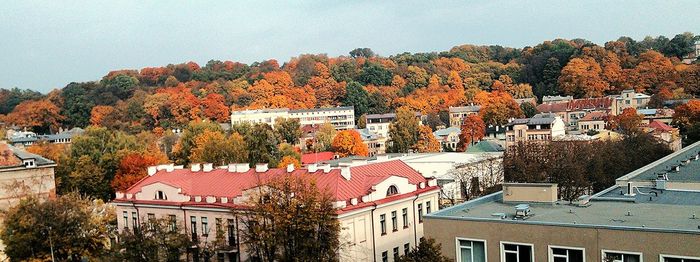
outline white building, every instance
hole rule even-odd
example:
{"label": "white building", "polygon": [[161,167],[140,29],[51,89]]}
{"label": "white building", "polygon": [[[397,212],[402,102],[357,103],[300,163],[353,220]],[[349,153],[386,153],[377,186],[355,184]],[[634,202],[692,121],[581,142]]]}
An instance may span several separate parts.
{"label": "white building", "polygon": [[231,124],[233,125],[246,122],[251,123],[265,123],[274,127],[276,118],[288,118],[299,119],[301,125],[319,125],[329,121],[337,130],[353,129],[355,125],[354,112],[354,107],[336,107],[334,108],[325,108],[307,109],[291,110],[287,108],[271,109],[244,110],[238,111],[233,111],[231,115]]}

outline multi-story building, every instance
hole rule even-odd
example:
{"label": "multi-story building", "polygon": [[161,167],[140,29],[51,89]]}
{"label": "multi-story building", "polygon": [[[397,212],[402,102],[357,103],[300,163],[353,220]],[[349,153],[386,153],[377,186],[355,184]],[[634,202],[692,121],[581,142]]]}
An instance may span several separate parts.
{"label": "multi-story building", "polygon": [[354,128],[355,124],[354,113],[354,106],[347,107],[323,108],[291,110],[286,108],[233,111],[231,115],[231,124],[233,125],[246,122],[251,123],[265,123],[274,127],[276,118],[288,118],[299,119],[301,127],[308,125],[312,126],[319,125],[329,121],[337,130],[345,130]]}
{"label": "multi-story building", "polygon": [[[341,243],[345,244],[340,252],[341,261],[392,261],[397,254],[403,254],[415,246],[423,235],[423,216],[439,209],[438,200],[439,188],[435,179],[429,179],[400,160],[394,160],[375,163],[360,161],[334,168],[327,164],[310,164],[301,170],[293,167],[268,169],[267,164],[259,164],[251,169],[248,164],[234,164],[217,168],[209,164],[194,164],[187,170],[181,166],[165,165],[148,168],[149,176],[140,181],[125,192],[118,192],[114,201],[118,218],[118,229],[128,231],[145,219],[163,217],[184,225],[195,240],[207,242],[207,236],[214,223],[221,224],[226,234],[229,247],[217,253],[220,261],[240,261],[249,258],[245,243],[238,242],[245,215],[248,192],[260,186],[258,181],[286,175],[307,177],[315,180],[320,189],[332,192],[339,222],[341,226]],[[190,255],[197,254],[194,250]]]}
{"label": "multi-story building", "polygon": [[566,102],[570,101],[574,99],[573,96],[560,96],[556,95],[558,96],[543,96],[542,101],[543,104],[559,103]]}
{"label": "multi-story building", "polygon": [[609,96],[614,99],[614,102],[612,103],[611,114],[616,115],[621,114],[624,109],[629,108],[633,108],[638,109],[645,108],[649,102],[651,97],[645,94],[635,92],[633,89],[623,90],[621,94],[614,96]]}
{"label": "multi-story building", "polygon": [[644,117],[642,122],[646,124],[650,123],[652,121],[657,121],[662,122],[666,124],[671,124],[673,120],[673,115],[675,111],[672,109],[665,108],[661,109],[648,109],[644,108],[646,109],[641,109],[637,110],[637,114],[642,114]]}
{"label": "multi-story building", "polygon": [[360,134],[361,139],[368,149],[368,156],[374,156],[378,154],[382,154],[386,153],[386,143],[388,139],[370,131],[366,128],[360,129],[355,130]]}
{"label": "multi-story building", "polygon": [[369,132],[377,134],[383,137],[387,138],[389,137],[388,133],[390,124],[396,117],[396,113],[387,113],[385,114],[370,114],[366,115],[366,128]]}
{"label": "multi-story building", "polygon": [[477,105],[470,105],[472,106],[450,107],[449,106],[449,111],[450,127],[461,127],[462,124],[465,117],[469,115],[475,114],[479,114],[478,113],[481,107]]}
{"label": "multi-story building", "polygon": [[577,121],[578,128],[577,128],[580,133],[586,133],[590,131],[594,131],[599,132],[605,129],[607,116],[607,113],[601,112],[592,112]]}
{"label": "multi-story building", "polygon": [[451,151],[457,151],[457,146],[460,140],[460,135],[461,131],[458,126],[453,126],[448,128],[439,129],[433,132],[433,134],[438,141],[440,142],[441,146],[441,150],[445,149],[449,149]]}
{"label": "multi-story building", "polygon": [[695,42],[694,47],[692,52],[688,54],[683,56],[682,61],[683,63],[687,64],[691,64],[695,61],[696,61],[699,56],[700,58],[700,42]]}
{"label": "multi-story building", "polygon": [[45,141],[49,143],[62,144],[68,144],[72,142],[72,137],[84,133],[84,130],[80,128],[74,128],[68,131],[64,131],[54,134],[48,134],[40,135],[33,132],[27,131],[17,131],[9,130],[7,136],[8,140],[13,146],[24,147],[30,146],[39,141]]}
{"label": "multi-story building", "polygon": [[506,137],[505,148],[507,149],[511,146],[519,142],[534,141],[551,141],[553,137],[559,136],[565,134],[565,127],[564,123],[560,117],[554,114],[548,113],[540,113],[530,118],[516,119],[510,122],[506,127]]}
{"label": "multi-story building", "polygon": [[586,116],[587,114],[595,112],[606,113],[610,111],[614,100],[608,97],[602,98],[593,98],[575,99],[565,102],[541,104],[537,106],[537,111],[544,113],[553,113],[559,115],[570,130],[577,127],[578,120]]}
{"label": "multi-story building", "polygon": [[642,129],[646,132],[650,134],[660,142],[664,144],[673,151],[677,151],[681,149],[682,145],[682,137],[679,132],[679,128],[674,128],[660,121],[653,120],[648,124],[643,125]]}
{"label": "multi-story building", "polygon": [[590,196],[583,196],[572,202],[559,200],[557,184],[528,184],[504,183],[502,191],[454,206],[426,216],[425,236],[432,238],[442,245],[443,254],[457,261],[484,262],[489,261],[516,262],[550,261],[632,261],[693,262],[700,261],[700,232],[697,211],[700,207],[700,142],[690,146],[617,179],[615,185]]}
{"label": "multi-story building", "polygon": [[[56,193],[54,170],[56,166],[54,162],[36,154],[29,153],[21,149],[0,142],[0,211],[6,211],[11,207],[19,203],[22,198],[29,196],[33,196],[42,199],[47,199],[54,198]],[[4,249],[4,245],[0,244],[0,259],[5,260]],[[2,218],[0,218],[0,223],[2,222]]]}

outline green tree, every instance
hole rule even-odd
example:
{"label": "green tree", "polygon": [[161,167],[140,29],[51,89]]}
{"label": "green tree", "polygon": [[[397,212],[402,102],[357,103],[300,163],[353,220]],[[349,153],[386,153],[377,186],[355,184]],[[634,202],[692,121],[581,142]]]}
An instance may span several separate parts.
{"label": "green tree", "polygon": [[285,141],[291,144],[296,144],[302,135],[302,131],[300,125],[299,119],[287,118],[277,118],[275,121],[275,131],[279,134],[283,141]]}
{"label": "green tree", "polygon": [[118,235],[119,241],[113,249],[115,254],[110,254],[115,261],[131,261],[138,262],[161,261],[181,261],[182,257],[193,244],[187,233],[186,227],[177,222],[163,218],[157,219],[142,221],[137,229],[130,230],[126,229],[122,230]]}
{"label": "green tree", "polygon": [[389,127],[389,142],[388,151],[396,153],[407,153],[412,148],[413,148],[418,140],[419,128],[419,123],[414,112],[405,107],[397,109],[396,117]]}
{"label": "green tree", "polygon": [[366,128],[366,124],[367,118],[366,120],[367,115],[365,113],[358,118],[357,119],[357,127],[358,129],[362,129]]}
{"label": "green tree", "polygon": [[357,48],[349,52],[349,53],[352,58],[364,57],[365,58],[370,58],[375,56],[375,53],[369,48]]}
{"label": "green tree", "polygon": [[346,87],[346,96],[343,102],[344,105],[349,106],[354,106],[355,118],[368,112],[369,100],[368,92],[364,88],[360,83],[354,82],[350,82]]}
{"label": "green tree", "polygon": [[397,262],[421,262],[425,261],[442,262],[447,262],[452,260],[442,255],[441,244],[435,242],[435,240],[431,238],[427,238],[420,241],[419,245],[413,248],[410,252],[399,257],[394,259]]}
{"label": "green tree", "polygon": [[259,184],[257,192],[252,193],[247,203],[251,212],[247,212],[242,220],[245,228],[241,233],[241,242],[245,244],[253,260],[266,262],[279,261],[337,261],[341,243],[339,242],[340,225],[336,217],[336,210],[332,205],[334,201],[329,191],[319,189],[315,182],[302,176],[283,176],[274,178],[268,182]]}
{"label": "green tree", "polygon": [[174,147],[172,155],[176,164],[185,165],[190,164],[190,155],[192,151],[196,146],[196,137],[208,130],[209,131],[217,132],[222,133],[221,126],[213,122],[203,121],[191,121],[188,125],[184,130],[180,139]]}
{"label": "green tree", "polygon": [[386,86],[390,85],[393,77],[391,72],[380,65],[376,63],[367,62],[364,65],[359,76],[359,81],[365,85]]}
{"label": "green tree", "polygon": [[530,118],[538,113],[539,113],[536,107],[532,103],[528,102],[524,102],[520,104],[520,108],[523,113],[526,116],[524,117]]}
{"label": "green tree", "polygon": [[4,253],[13,261],[50,261],[52,257],[52,249],[56,261],[85,261],[82,259],[97,260],[107,250],[109,241],[109,233],[111,225],[116,219],[114,212],[109,206],[100,201],[81,197],[77,194],[72,193],[45,201],[32,197],[27,198],[8,210],[3,221],[2,233],[0,237],[5,247]]}
{"label": "green tree", "polygon": [[62,115],[66,117],[65,124],[72,127],[86,127],[89,123],[92,107],[94,106],[94,102],[90,96],[90,92],[98,87],[95,82],[77,83],[73,82],[64,87],[61,92],[61,97],[63,98]]}
{"label": "green tree", "polygon": [[315,135],[314,151],[317,152],[329,151],[332,146],[332,142],[335,137],[337,132],[331,123],[325,121],[319,128]]}
{"label": "green tree", "polygon": [[190,155],[190,161],[200,163],[212,163],[216,165],[225,165],[231,163],[243,163],[247,162],[247,146],[243,136],[235,132],[226,137],[224,134],[214,131],[206,130],[195,138],[195,145]]}
{"label": "green tree", "polygon": [[257,123],[253,126],[251,131],[245,138],[248,150],[248,160],[251,166],[251,167],[258,163],[267,163],[271,166],[277,166],[277,162],[279,161],[279,153],[278,151],[279,139],[272,128],[268,125],[264,123]]}

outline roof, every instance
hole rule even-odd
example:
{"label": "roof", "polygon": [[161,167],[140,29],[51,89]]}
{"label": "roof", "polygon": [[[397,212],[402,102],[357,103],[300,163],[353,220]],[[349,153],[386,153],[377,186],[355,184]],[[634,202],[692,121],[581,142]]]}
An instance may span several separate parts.
{"label": "roof", "polygon": [[652,120],[648,125],[648,127],[652,128],[658,131],[666,132],[673,131],[674,129],[674,128],[660,121],[654,120]]}
{"label": "roof", "polygon": [[442,137],[447,136],[453,133],[460,133],[461,131],[462,130],[458,127],[451,127],[447,128],[439,129],[433,132],[433,135],[436,137]]}
{"label": "roof", "polygon": [[551,103],[541,104],[536,107],[539,112],[563,112],[568,111],[591,110],[604,110],[609,109],[612,105],[613,99],[609,97],[604,97],[600,98],[590,98],[576,99],[564,102]]}
{"label": "roof", "polygon": [[370,114],[366,115],[366,119],[383,119],[388,118],[392,119],[396,117],[396,114],[394,113],[387,113],[383,114]]}
{"label": "roof", "polygon": [[593,136],[591,136],[584,134],[562,134],[564,135],[559,135],[552,138],[553,141],[589,141],[596,140],[597,138]]}
{"label": "roof", "polygon": [[637,112],[638,114],[649,115],[655,115],[657,111],[657,109],[638,109]]}
{"label": "roof", "polygon": [[473,145],[469,146],[466,152],[471,153],[492,152],[503,152],[504,150],[503,146],[494,141],[488,140],[482,140],[477,143]]}
{"label": "roof", "polygon": [[479,111],[481,107],[478,105],[473,105],[471,106],[467,106],[453,107],[449,107],[449,111],[450,113],[463,112],[477,112]]}
{"label": "roof", "polygon": [[257,187],[260,183],[275,177],[286,175],[297,176],[302,176],[315,181],[319,188],[328,190],[337,201],[349,201],[353,198],[359,198],[373,191],[372,187],[382,181],[392,176],[406,177],[410,184],[417,185],[428,181],[421,174],[400,160],[391,160],[393,161],[382,162],[350,167],[351,179],[347,180],[341,174],[341,169],[332,169],[327,173],[320,169],[315,172],[310,172],[306,169],[296,169],[289,174],[285,168],[273,168],[263,172],[256,172],[255,167],[245,172],[230,172],[226,169],[217,168],[209,172],[194,172],[189,169],[160,170],[153,175],[143,179],[128,189],[125,194],[135,194],[141,191],[142,187],[156,183],[161,183],[179,188],[182,194],[192,196],[241,197],[243,191]]}
{"label": "roof", "polygon": [[560,96],[556,95],[558,96],[543,96],[542,100],[543,102],[560,101],[573,100],[573,96]]}
{"label": "roof", "polygon": [[336,111],[341,110],[354,110],[354,106],[344,106],[340,107],[327,107],[321,108],[303,109],[299,109],[291,110],[288,112],[292,113],[296,113],[315,112]]}
{"label": "roof", "polygon": [[531,118],[525,118],[515,119],[508,123],[507,126],[520,125],[526,124],[529,125],[536,125],[551,124],[555,121],[558,116],[556,114],[550,113],[540,113],[535,115]]}
{"label": "roof", "polygon": [[379,137],[379,135],[375,133],[371,132],[370,132],[368,128],[363,128],[365,129],[355,129],[358,133],[363,141],[374,140],[378,139]]}
{"label": "roof", "polygon": [[[634,197],[618,198],[620,190],[625,190],[619,187],[613,187],[601,193],[608,193],[592,197],[589,205],[583,206],[569,205],[567,201],[559,201],[553,204],[529,204],[530,210],[534,215],[525,220],[514,218],[515,206],[522,203],[503,203],[502,198],[502,191],[426,215],[426,219],[444,219],[506,223],[576,227],[583,227],[670,232],[682,232],[696,234],[700,234],[697,221],[689,218],[700,209],[700,192],[673,190],[666,190],[649,200],[649,196],[638,194]],[[648,193],[654,190],[649,188],[639,188],[643,192]],[[507,216],[502,219],[501,214]]]}
{"label": "roof", "polygon": [[231,112],[232,115],[246,115],[250,114],[269,113],[285,113],[289,111],[289,109],[287,108],[272,108],[268,109],[258,109],[250,110],[250,109],[234,111]]}
{"label": "roof", "polygon": [[[619,185],[628,181],[645,181],[650,182],[656,180],[661,175],[666,174],[668,181],[675,182],[700,182],[700,160],[695,160],[700,158],[700,142],[696,142],[649,164],[621,177],[617,179]],[[673,170],[674,166],[678,166],[678,170]]]}
{"label": "roof", "polygon": [[604,112],[590,112],[580,119],[578,120],[579,122],[592,121],[604,121],[608,114]]}
{"label": "roof", "polygon": [[54,161],[50,160],[39,155],[34,154],[10,145],[0,143],[0,147],[6,146],[7,150],[11,151],[13,155],[18,161],[10,161],[17,164],[5,165],[0,165],[0,169],[9,168],[24,167],[22,161],[25,160],[33,159],[36,166],[41,166],[54,165],[55,163]]}
{"label": "roof", "polygon": [[310,164],[329,160],[334,159],[335,155],[335,153],[331,152],[320,152],[316,153],[312,153],[304,154],[301,157],[301,163],[304,164]]}

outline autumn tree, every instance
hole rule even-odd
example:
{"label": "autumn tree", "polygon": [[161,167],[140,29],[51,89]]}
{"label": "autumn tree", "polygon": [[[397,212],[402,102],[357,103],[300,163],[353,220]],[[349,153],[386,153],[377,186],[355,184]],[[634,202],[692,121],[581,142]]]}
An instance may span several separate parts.
{"label": "autumn tree", "polygon": [[434,136],[430,127],[425,125],[420,125],[419,130],[417,141],[413,148],[415,152],[422,153],[435,152],[439,152],[441,148],[440,142]]}
{"label": "autumn tree", "polygon": [[302,133],[299,119],[289,118],[277,118],[275,121],[275,131],[279,134],[283,141],[292,144],[296,144],[302,135]]}
{"label": "autumn tree", "polygon": [[165,155],[159,151],[149,154],[140,153],[134,152],[126,155],[120,160],[119,167],[114,178],[111,182],[112,188],[116,191],[124,191],[143,178],[147,176],[147,167],[164,163],[168,160]]}
{"label": "autumn tree", "polygon": [[202,121],[191,121],[183,131],[180,139],[175,145],[173,149],[173,157],[176,164],[186,165],[190,163],[191,159],[190,158],[192,151],[196,146],[196,139],[198,136],[206,131],[217,132],[221,133],[222,132],[221,128],[218,124],[210,122]]}
{"label": "autumn tree", "polygon": [[99,260],[108,248],[110,233],[109,225],[116,219],[113,209],[101,201],[82,197],[77,194],[68,194],[44,201],[31,197],[24,199],[17,205],[9,209],[6,213],[0,237],[5,245],[4,252],[12,261],[52,261],[52,256],[58,261],[68,261]]}
{"label": "autumn tree", "polygon": [[389,139],[387,151],[401,153],[407,153],[416,143],[418,139],[419,127],[419,121],[413,111],[405,107],[397,109],[396,117],[389,127]]}
{"label": "autumn tree", "polygon": [[491,125],[505,125],[512,118],[522,117],[523,113],[515,100],[507,93],[500,91],[487,92],[483,91],[477,94],[474,99],[476,103],[481,106],[479,113],[480,116],[485,123]]}
{"label": "autumn tree", "polygon": [[315,135],[314,140],[315,140],[314,145],[314,151],[317,152],[329,151],[332,147],[332,142],[336,136],[337,132],[334,127],[330,122],[326,122],[321,124],[318,130]]}
{"label": "autumn tree", "polygon": [[242,135],[235,132],[227,137],[221,132],[209,130],[205,130],[194,138],[195,143],[190,155],[190,163],[212,163],[216,165],[225,165],[231,163],[242,163],[247,162],[247,146]]}
{"label": "autumn tree", "polygon": [[688,128],[695,124],[700,123],[700,100],[692,100],[687,103],[676,107],[673,117],[673,124],[679,127],[683,131]]}
{"label": "autumn tree", "polygon": [[248,162],[252,166],[258,163],[267,163],[273,166],[277,166],[279,158],[278,146],[280,142],[278,137],[270,126],[264,123],[256,123],[245,137],[246,144],[248,149]]}
{"label": "autumn tree", "polygon": [[115,108],[111,106],[96,106],[92,108],[90,118],[90,124],[99,126],[103,126],[106,125],[102,122],[110,115],[115,113]]}
{"label": "autumn tree", "polygon": [[368,147],[364,144],[360,135],[357,131],[353,130],[344,130],[339,132],[338,132],[332,142],[332,148],[335,153],[341,157],[352,156],[352,155],[359,156],[368,156]]}
{"label": "autumn tree", "polygon": [[619,130],[624,134],[629,135],[633,135],[638,133],[642,130],[640,126],[642,123],[643,115],[637,113],[637,110],[633,108],[625,108],[622,113],[612,118],[609,124],[613,126],[615,129]]}
{"label": "autumn tree", "polygon": [[460,138],[459,145],[460,143],[459,151],[465,151],[475,142],[481,140],[485,136],[486,132],[486,126],[483,120],[477,115],[474,114],[466,116],[460,128]]}
{"label": "autumn tree", "polygon": [[336,217],[336,210],[331,203],[335,201],[326,189],[320,189],[314,181],[303,176],[281,176],[265,181],[261,181],[246,203],[250,208],[243,219],[244,229],[241,233],[241,242],[245,244],[250,255],[254,260],[267,262],[278,261],[337,261],[340,248],[340,225]]}
{"label": "autumn tree", "polygon": [[230,116],[229,107],[225,103],[225,99],[223,95],[214,93],[211,93],[206,96],[201,103],[203,107],[202,111],[205,117],[214,121],[223,122],[227,122],[230,120]]}
{"label": "autumn tree", "polygon": [[520,104],[520,108],[526,118],[530,118],[539,113],[535,105],[534,105],[530,102],[524,102]]}
{"label": "autumn tree", "polygon": [[593,59],[589,57],[577,58],[571,59],[567,65],[562,70],[558,82],[561,89],[564,94],[571,95],[578,97],[602,97],[609,87],[609,83],[603,80],[603,72],[599,64]]}
{"label": "autumn tree", "polygon": [[60,109],[48,100],[41,100],[35,101],[31,100],[23,102],[16,106],[12,112],[6,116],[8,122],[17,126],[29,128],[36,132],[43,133],[52,133],[58,131],[61,121],[66,118],[60,114]]}

